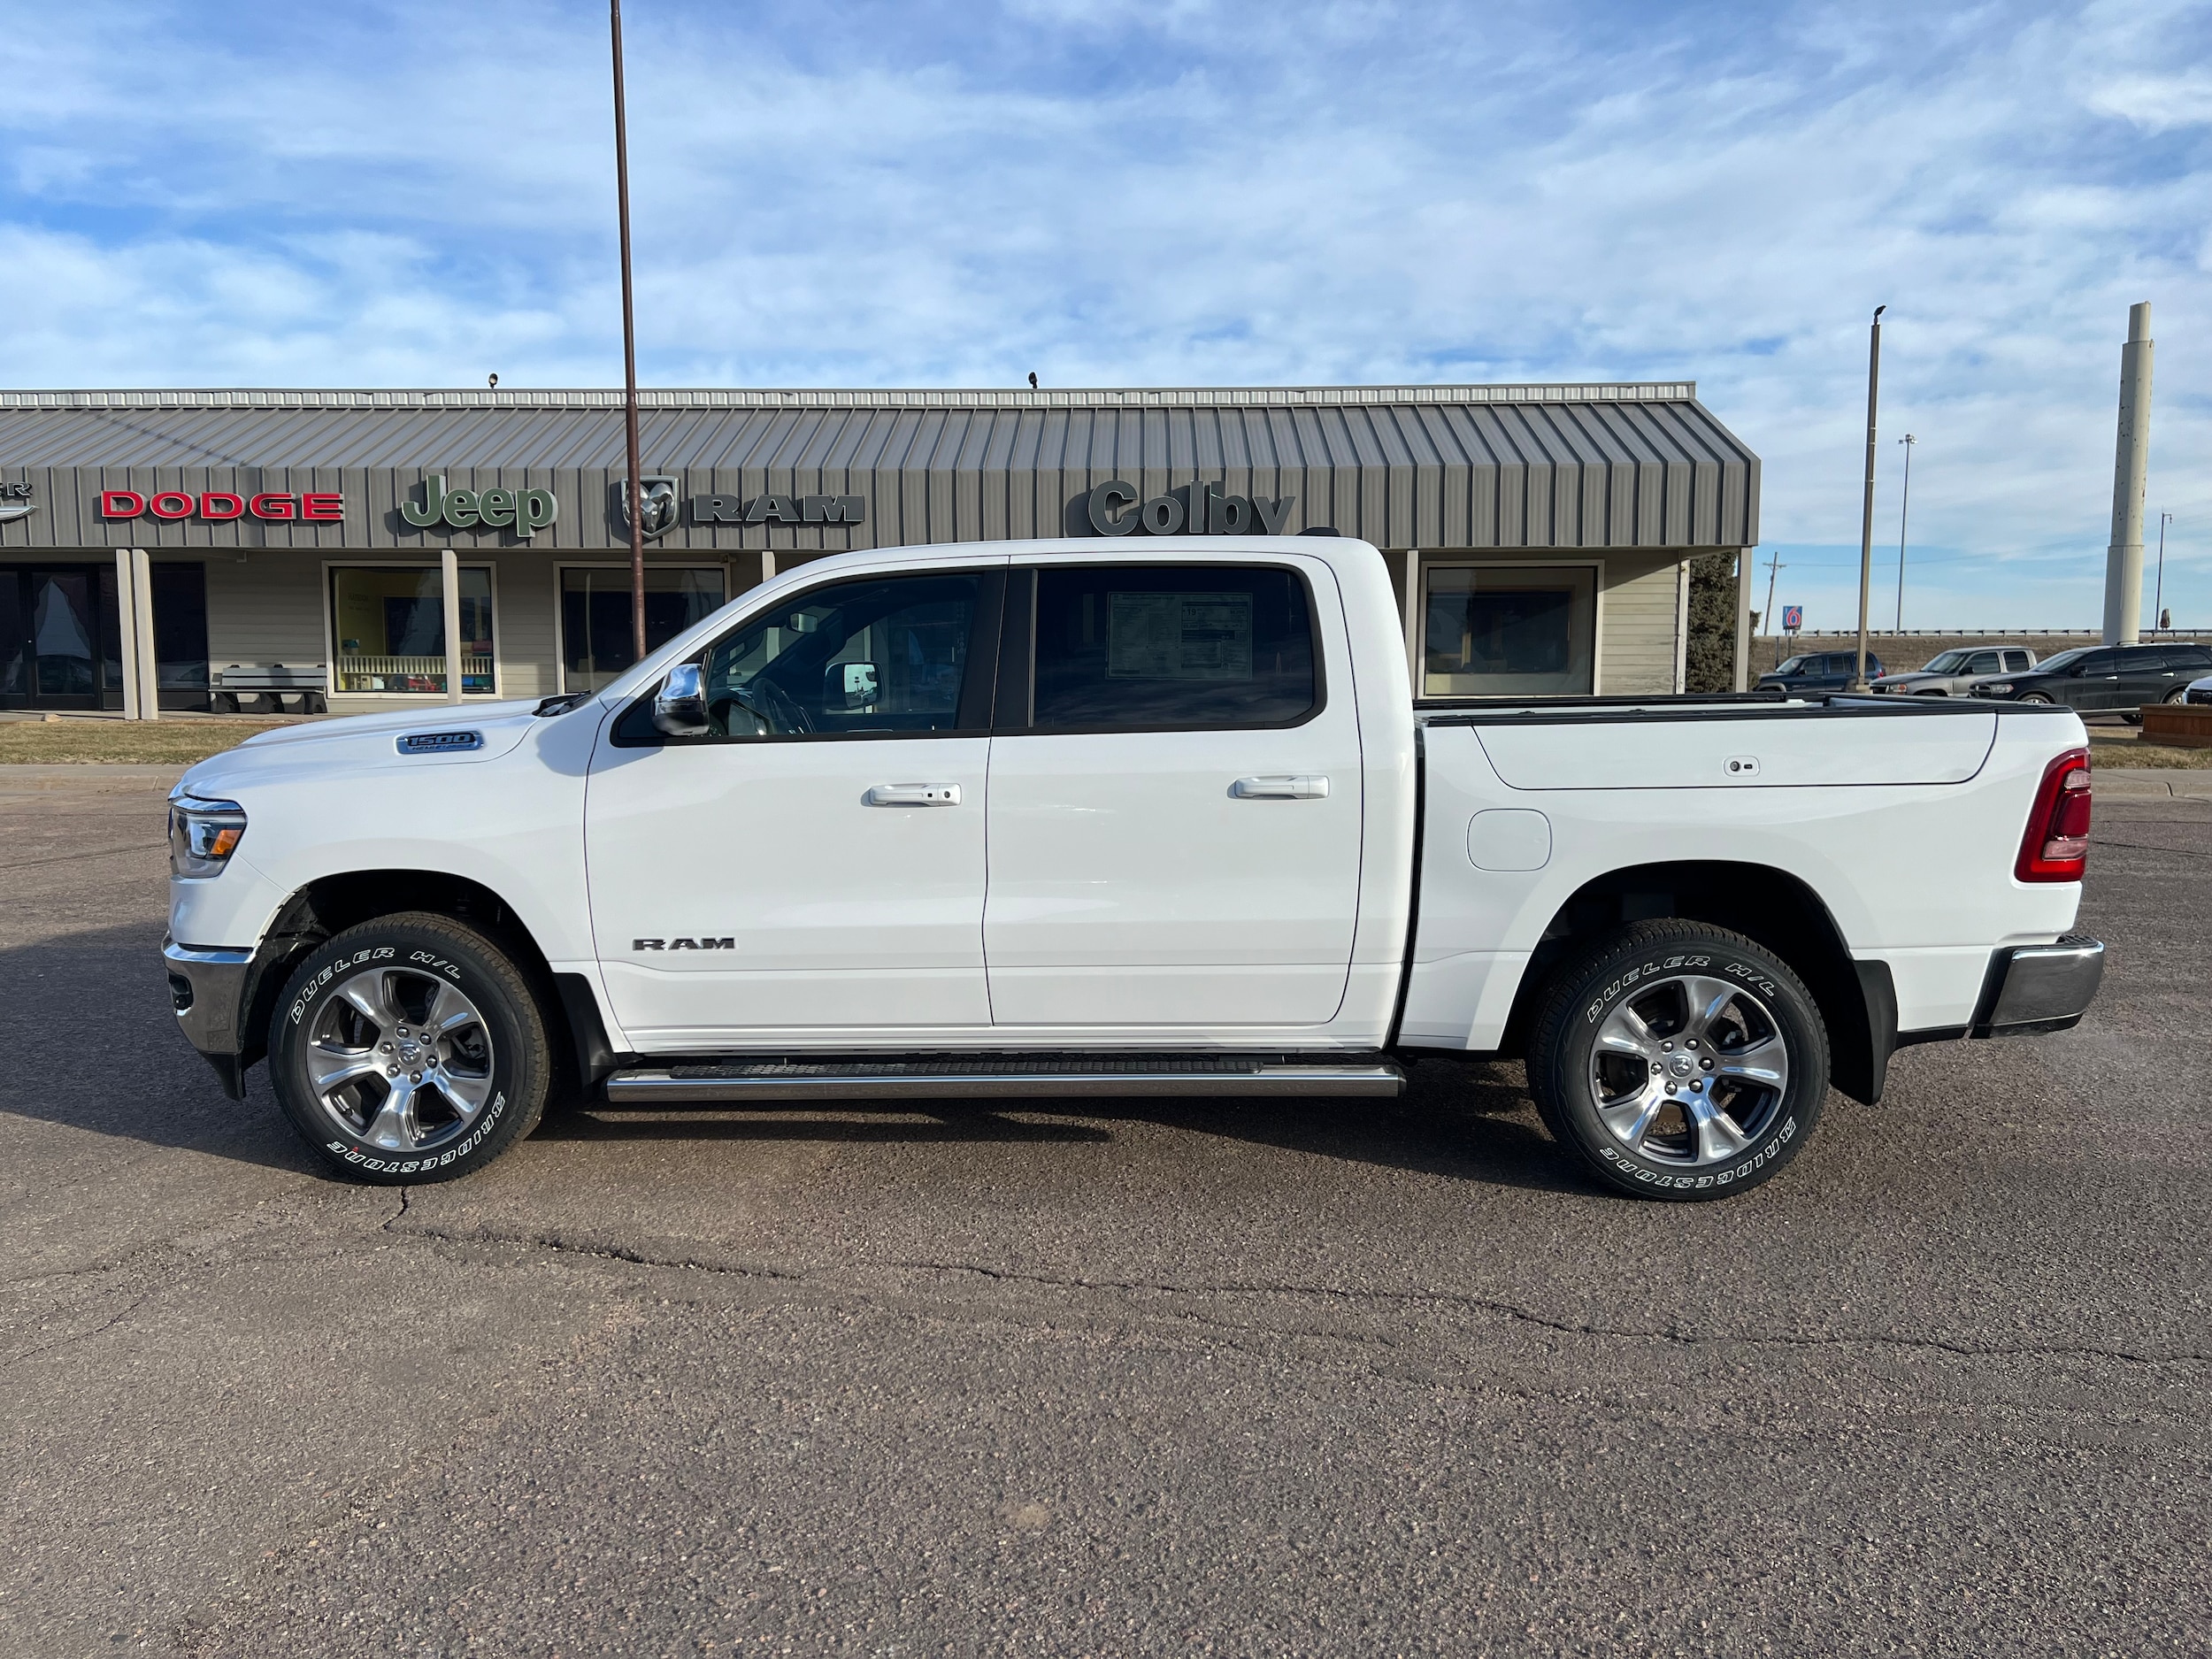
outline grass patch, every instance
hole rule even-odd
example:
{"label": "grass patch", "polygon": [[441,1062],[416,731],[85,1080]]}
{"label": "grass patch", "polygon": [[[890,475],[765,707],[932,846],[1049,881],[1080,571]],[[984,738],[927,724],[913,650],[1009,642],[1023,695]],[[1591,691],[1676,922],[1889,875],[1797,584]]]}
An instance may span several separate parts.
{"label": "grass patch", "polygon": [[0,764],[119,764],[186,766],[231,748],[262,730],[289,723],[277,720],[157,721],[150,723],[102,719],[73,719],[54,723],[37,721],[0,721]]}
{"label": "grass patch", "polygon": [[2170,746],[2146,741],[2131,733],[2121,733],[2093,727],[2090,731],[2093,761],[2103,766],[2204,770],[2212,769],[2212,749]]}

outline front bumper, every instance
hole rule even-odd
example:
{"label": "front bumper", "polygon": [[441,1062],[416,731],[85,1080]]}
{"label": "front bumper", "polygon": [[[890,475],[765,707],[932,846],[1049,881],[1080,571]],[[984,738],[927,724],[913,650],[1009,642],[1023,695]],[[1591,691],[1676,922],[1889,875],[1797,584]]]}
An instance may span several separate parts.
{"label": "front bumper", "polygon": [[243,1100],[245,999],[254,956],[252,949],[208,949],[183,946],[165,938],[162,950],[175,1011],[183,1035],[213,1066],[232,1100]]}
{"label": "front bumper", "polygon": [[2099,988],[2104,964],[2104,943],[2084,935],[2068,935],[2050,944],[2009,948],[1998,951],[1993,959],[1971,1031],[1976,1037],[2029,1034],[2069,1029],[2079,1022]]}

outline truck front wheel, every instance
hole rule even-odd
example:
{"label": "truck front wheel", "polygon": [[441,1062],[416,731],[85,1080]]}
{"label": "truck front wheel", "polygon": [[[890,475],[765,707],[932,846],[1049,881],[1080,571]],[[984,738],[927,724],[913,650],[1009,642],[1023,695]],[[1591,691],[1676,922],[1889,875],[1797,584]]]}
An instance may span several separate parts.
{"label": "truck front wheel", "polygon": [[300,1135],[337,1170],[366,1183],[391,1185],[450,1179],[486,1164],[536,1125],[544,1109],[554,1065],[543,1015],[521,972],[491,939],[440,915],[417,912],[391,915],[347,929],[315,949],[296,972],[274,1012],[268,1043],[272,1079],[280,1104]]}
{"label": "truck front wheel", "polygon": [[1580,1156],[1603,1182],[1624,1191],[1673,1201],[1725,1197],[1768,1180],[1793,1156],[1814,1128],[1827,1087],[1828,1051],[1824,1025],[1813,997],[1788,966],[1740,934],[1702,923],[1663,919],[1633,924],[1566,966],[1553,979],[1534,1025],[1527,1064],[1532,1094],[1553,1136]]}

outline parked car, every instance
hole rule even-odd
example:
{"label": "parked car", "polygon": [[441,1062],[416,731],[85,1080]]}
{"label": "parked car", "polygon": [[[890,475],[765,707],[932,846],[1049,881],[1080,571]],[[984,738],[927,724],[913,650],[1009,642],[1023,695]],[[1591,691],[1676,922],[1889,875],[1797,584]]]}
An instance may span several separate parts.
{"label": "parked car", "polygon": [[[1849,685],[1857,672],[1857,652],[1852,651],[1802,654],[1787,658],[1756,680],[1757,690],[1782,689],[1793,694],[1811,694],[1842,690]],[[1885,672],[1879,657],[1870,649],[1865,662],[1870,680]]]}
{"label": "parked car", "polygon": [[[1414,1057],[1525,1056],[1531,1090],[1556,1140],[1605,1184],[1654,1197],[1717,1198],[1768,1179],[1812,1134],[1829,1085],[1871,1103],[1898,1045],[2072,1025],[2097,987],[2103,946],[2073,933],[2088,842],[2091,757],[2072,710],[1906,699],[1541,698],[1416,711],[1386,564],[1354,539],[1215,536],[884,549],[810,561],[749,591],[598,691],[474,707],[426,707],[266,732],[188,771],[173,799],[168,982],[181,1028],[240,1100],[248,1068],[266,1056],[277,1101],[306,1142],[334,1168],[380,1184],[438,1180],[479,1169],[530,1131],[553,1094],[661,1108],[761,1102],[1397,1094]],[[364,800],[411,803],[392,812],[332,810]],[[1854,1133],[1911,1133],[1864,1117]]]}
{"label": "parked car", "polygon": [[2184,700],[2190,704],[2212,704],[2212,675],[2191,682],[2185,689]]}
{"label": "parked car", "polygon": [[2018,647],[1978,647],[1946,650],[1937,655],[1921,669],[1885,674],[1872,680],[1869,688],[1875,692],[1922,695],[1964,695],[1975,680],[2006,673],[2025,673],[2038,663],[2035,652]]}
{"label": "parked car", "polygon": [[1976,681],[1970,689],[1971,696],[2031,703],[2063,704],[2081,712],[2120,712],[2131,724],[2139,724],[2142,704],[2183,700],[2192,681],[2212,669],[2212,648],[2197,642],[2143,644],[2077,648],[2047,659],[2024,674],[2012,673]]}

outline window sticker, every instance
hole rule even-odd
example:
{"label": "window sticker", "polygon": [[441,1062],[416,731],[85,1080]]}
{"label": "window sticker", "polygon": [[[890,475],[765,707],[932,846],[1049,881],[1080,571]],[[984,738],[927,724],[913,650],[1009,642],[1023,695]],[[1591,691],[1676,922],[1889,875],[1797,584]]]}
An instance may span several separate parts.
{"label": "window sticker", "polygon": [[1115,591],[1109,594],[1108,678],[1112,679],[1210,680],[1250,680],[1253,677],[1254,619],[1251,593],[1151,593]]}

